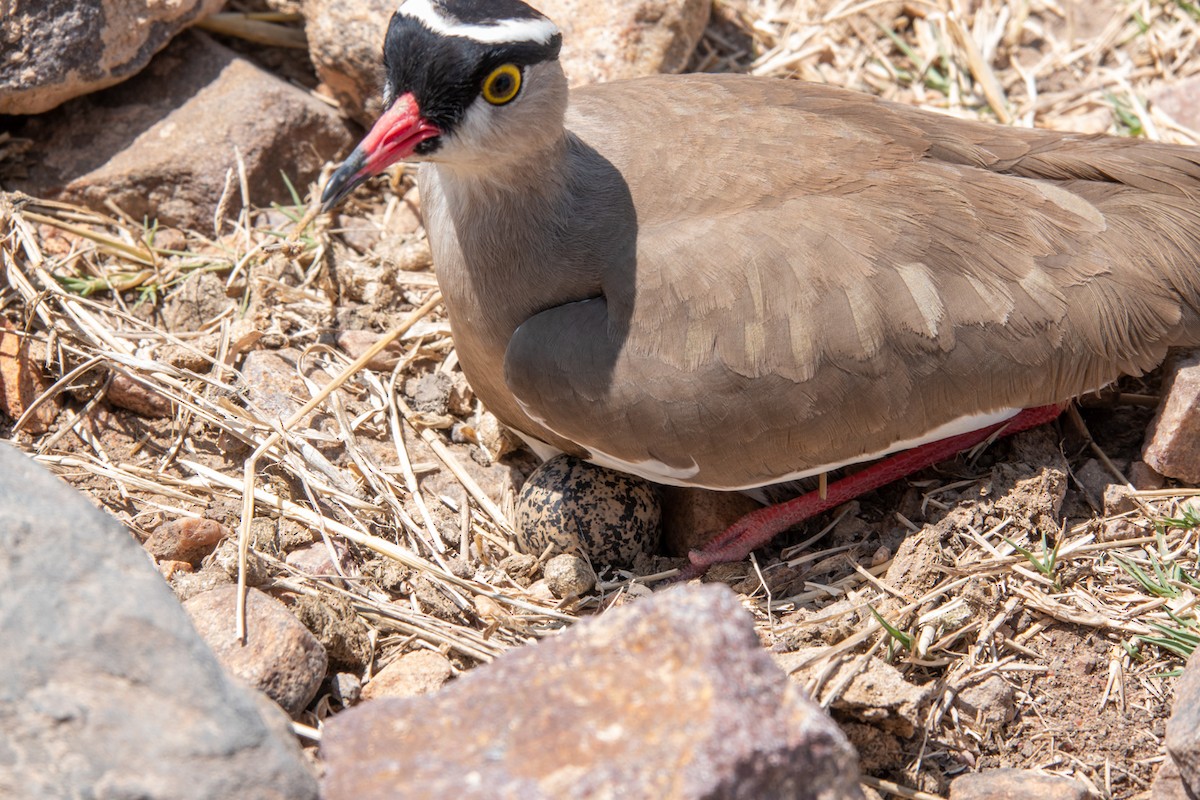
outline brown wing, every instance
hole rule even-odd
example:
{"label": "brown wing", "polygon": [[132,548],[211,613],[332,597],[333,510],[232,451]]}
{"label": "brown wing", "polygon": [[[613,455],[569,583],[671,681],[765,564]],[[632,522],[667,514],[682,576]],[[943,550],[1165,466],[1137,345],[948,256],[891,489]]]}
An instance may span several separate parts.
{"label": "brown wing", "polygon": [[[627,176],[637,214],[637,263],[607,270],[601,299],[554,308],[527,320],[510,343],[505,365],[508,384],[527,412],[559,435],[626,463],[660,462],[659,473],[702,485],[731,487],[770,482],[782,475],[875,453],[962,416],[1060,401],[1157,365],[1170,345],[1200,341],[1200,151],[1145,142],[1014,129],[959,121],[816,85],[715,77],[684,83],[667,80],[612,84],[583,95],[567,124]],[[614,127],[614,119],[653,122]],[[658,141],[644,141],[647,131],[662,131]]]}

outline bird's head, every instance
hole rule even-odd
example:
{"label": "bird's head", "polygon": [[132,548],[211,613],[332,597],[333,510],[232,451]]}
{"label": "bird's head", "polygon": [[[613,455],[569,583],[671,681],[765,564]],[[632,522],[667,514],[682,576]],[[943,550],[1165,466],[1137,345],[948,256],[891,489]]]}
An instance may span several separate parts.
{"label": "bird's head", "polygon": [[323,209],[328,211],[359,184],[400,160],[432,160],[484,171],[531,156],[561,137],[567,94],[566,80],[558,61],[562,35],[552,21],[519,0],[404,0],[390,22],[383,49],[385,72],[384,111],[365,138],[332,176],[322,196]]}

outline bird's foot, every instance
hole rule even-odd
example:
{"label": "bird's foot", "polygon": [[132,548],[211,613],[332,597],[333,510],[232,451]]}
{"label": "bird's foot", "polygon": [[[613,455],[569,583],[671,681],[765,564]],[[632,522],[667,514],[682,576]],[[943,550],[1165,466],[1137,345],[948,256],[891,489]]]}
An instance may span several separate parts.
{"label": "bird's foot", "polygon": [[817,490],[783,503],[763,508],[744,516],[702,548],[689,552],[689,564],[675,580],[686,580],[703,575],[711,565],[744,559],[755,549],[769,542],[779,533],[818,514],[973,447],[994,434],[1006,436],[1052,421],[1061,413],[1063,406],[1055,405],[1027,409],[1006,421],[978,430],[936,441],[887,457],[865,469],[830,484],[824,497]]}

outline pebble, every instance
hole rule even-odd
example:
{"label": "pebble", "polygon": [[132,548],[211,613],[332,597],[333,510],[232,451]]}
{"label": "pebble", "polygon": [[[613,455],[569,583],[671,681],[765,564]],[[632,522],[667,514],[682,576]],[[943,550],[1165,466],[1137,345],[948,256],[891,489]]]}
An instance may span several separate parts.
{"label": "pebble", "polygon": [[144,547],[158,560],[185,562],[194,566],[215,549],[219,542],[227,538],[230,534],[226,528],[216,521],[205,518],[184,518],[169,521],[157,527],[146,540]]}
{"label": "pebble", "polygon": [[556,598],[576,597],[586,594],[594,589],[597,579],[596,573],[585,560],[573,554],[564,553],[553,557],[546,564],[543,569],[544,578],[550,590]]}
{"label": "pebble", "polygon": [[235,625],[235,606],[238,587],[230,585],[216,588],[191,598],[183,604],[197,631],[213,650],[221,664],[234,675],[263,692],[293,716],[301,712],[314,697],[325,675],[327,656],[320,643],[283,604],[263,592],[252,588],[248,590],[246,607],[247,639],[244,645],[237,640]]}

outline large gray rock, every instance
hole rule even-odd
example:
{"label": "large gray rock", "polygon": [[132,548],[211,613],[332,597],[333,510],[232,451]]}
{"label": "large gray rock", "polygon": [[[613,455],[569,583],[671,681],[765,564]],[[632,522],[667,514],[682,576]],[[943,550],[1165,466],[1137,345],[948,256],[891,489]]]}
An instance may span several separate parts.
{"label": "large gray rock", "polygon": [[48,797],[260,798],[276,800],[317,797],[317,787],[279,710],[270,706],[268,718],[254,694],[230,680],[192,628],[185,613],[140,546],[123,526],[5,442],[0,446],[0,673],[0,797],[41,798]]}
{"label": "large gray rock", "polygon": [[403,785],[405,798],[643,798],[799,798],[849,800],[861,798],[855,753],[837,726],[771,660],[759,644],[750,618],[728,587],[711,585],[677,587],[579,624],[555,638],[509,654],[462,677],[431,696],[369,701],[326,721],[321,746],[326,765],[324,789],[326,800],[389,798]]}
{"label": "large gray rock", "polygon": [[[705,29],[711,8],[711,0],[617,0],[605,4],[581,0],[536,0],[531,4],[556,22],[563,32],[562,64],[574,86],[664,72],[682,70]],[[399,4],[394,0],[361,0],[352,4],[336,0],[306,0],[304,10],[310,57],[321,80],[349,117],[369,126],[380,113],[383,72],[380,53],[389,20]]]}
{"label": "large gray rock", "polygon": [[52,109],[67,100],[111,86],[136,74],[183,28],[220,9],[226,0],[8,0],[0,27],[0,114],[37,114]]}
{"label": "large gray rock", "polygon": [[230,168],[235,169],[228,214],[235,217],[241,203],[236,179],[237,151],[244,161],[251,203],[264,207],[272,201],[290,202],[282,172],[302,191],[324,163],[350,148],[353,139],[337,111],[268,73],[199,32],[187,32],[170,45],[138,77],[100,93],[68,103],[56,111],[29,120],[20,134],[36,143],[29,160],[27,177],[6,187],[41,197],[57,198],[105,210],[108,199],[135,218],[157,219],[163,224],[210,232]]}

